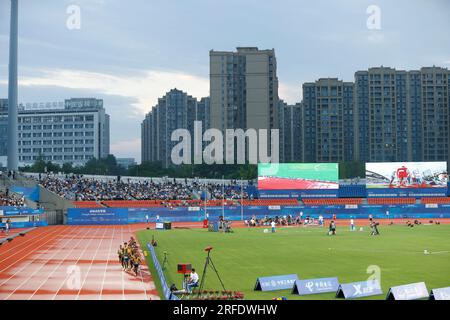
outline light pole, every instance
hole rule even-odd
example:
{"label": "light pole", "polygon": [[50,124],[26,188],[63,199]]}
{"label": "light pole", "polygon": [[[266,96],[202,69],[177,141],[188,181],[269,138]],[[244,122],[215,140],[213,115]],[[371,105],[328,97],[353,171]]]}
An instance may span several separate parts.
{"label": "light pole", "polygon": [[17,171],[18,169],[18,112],[17,108],[18,102],[18,79],[17,75],[18,59],[18,0],[11,0],[11,9],[10,32],[9,64],[8,99],[8,133],[7,156],[7,164],[8,170]]}

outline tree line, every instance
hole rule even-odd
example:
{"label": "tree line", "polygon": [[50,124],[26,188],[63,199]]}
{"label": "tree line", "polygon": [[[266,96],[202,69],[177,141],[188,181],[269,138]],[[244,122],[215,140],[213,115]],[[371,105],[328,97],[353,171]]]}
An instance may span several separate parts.
{"label": "tree line", "polygon": [[[99,159],[94,158],[90,160],[83,166],[75,166],[71,163],[64,163],[62,166],[45,160],[41,156],[31,165],[20,168],[22,172],[44,173],[49,172],[71,174],[87,174],[96,175],[127,176],[158,177],[183,178],[198,178],[221,179],[222,177],[226,179],[239,179],[250,180],[257,179],[257,165],[248,164],[240,165],[217,165],[195,164],[173,166],[165,169],[161,162],[146,162],[126,168],[118,164],[114,155],[108,155],[107,157]],[[365,166],[363,162],[354,161],[352,162],[343,162],[339,163],[339,179],[347,179],[365,176]]]}

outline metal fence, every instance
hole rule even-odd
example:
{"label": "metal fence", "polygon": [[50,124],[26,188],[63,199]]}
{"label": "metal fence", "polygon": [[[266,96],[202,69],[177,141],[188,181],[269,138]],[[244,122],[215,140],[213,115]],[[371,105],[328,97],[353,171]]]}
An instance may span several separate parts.
{"label": "metal fence", "polygon": [[60,225],[64,224],[64,215],[62,210],[57,210],[53,211],[46,211],[45,214],[45,218],[47,221],[48,225]]}

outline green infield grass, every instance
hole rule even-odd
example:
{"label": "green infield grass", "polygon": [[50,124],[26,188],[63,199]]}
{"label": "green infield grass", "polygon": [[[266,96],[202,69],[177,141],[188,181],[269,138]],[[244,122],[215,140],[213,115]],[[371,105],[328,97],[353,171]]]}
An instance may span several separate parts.
{"label": "green infield grass", "polygon": [[[411,228],[401,225],[380,226],[380,236],[369,236],[369,229],[366,225],[363,230],[350,232],[348,228],[338,227],[336,236],[327,236],[327,228],[311,227],[294,227],[278,228],[276,233],[264,233],[262,228],[238,228],[229,234],[209,232],[205,229],[178,229],[165,231],[143,230],[136,233],[144,251],[154,235],[157,244],[156,251],[161,265],[166,251],[168,260],[165,271],[169,287],[174,282],[179,289],[182,283],[182,277],[177,271],[177,263],[191,263],[201,278],[206,257],[205,247],[210,246],[214,248],[211,253],[212,259],[224,283],[227,290],[240,291],[245,294],[245,299],[270,299],[283,296],[289,299],[335,299],[335,293],[303,296],[294,295],[288,290],[269,292],[253,291],[257,277],[271,276],[297,273],[300,279],[338,277],[340,283],[344,283],[367,280],[371,275],[368,270],[376,270],[379,266],[383,295],[366,298],[368,299],[384,299],[390,287],[417,282],[425,282],[429,290],[450,286],[450,225],[422,225]],[[220,284],[213,270],[208,268],[204,289],[221,290]],[[147,261],[159,290],[161,289],[150,255],[147,255]]]}

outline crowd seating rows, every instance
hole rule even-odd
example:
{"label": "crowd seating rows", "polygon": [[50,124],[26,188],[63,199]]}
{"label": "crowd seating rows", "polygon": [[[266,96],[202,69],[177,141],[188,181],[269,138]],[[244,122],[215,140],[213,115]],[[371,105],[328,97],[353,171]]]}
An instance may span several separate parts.
{"label": "crowd seating rows", "polygon": [[431,197],[429,198],[423,198],[421,199],[421,203],[426,204],[450,204],[450,197]]}
{"label": "crowd seating rows", "polygon": [[226,199],[227,200],[237,200],[242,198],[246,199],[250,198],[246,191],[234,186],[224,186],[220,184],[207,183],[181,183],[171,179],[162,183],[155,183],[151,181],[139,182],[124,181],[120,180],[100,181],[94,179],[90,179],[74,175],[62,177],[51,175],[40,176],[38,180],[43,187],[53,192],[66,199],[74,201],[94,201],[96,202],[118,200],[161,200],[165,201],[182,200],[198,200],[203,197],[214,200]]}
{"label": "crowd seating rows", "polygon": [[10,194],[9,190],[5,190],[4,192],[0,192],[0,206],[6,206],[21,207],[25,206],[25,201],[23,195],[22,197],[11,193]]}
{"label": "crowd seating rows", "polygon": [[416,203],[416,199],[414,198],[400,198],[396,197],[398,198],[368,198],[368,204],[381,205],[400,204],[414,204]]}
{"label": "crowd seating rows", "polygon": [[[229,206],[233,205],[256,206],[299,205],[298,199],[254,199],[254,192],[246,192],[254,186],[249,186],[242,189],[238,184],[224,186],[220,184],[191,182],[181,183],[171,179],[156,183],[149,181],[139,182],[123,181],[119,179],[107,181],[101,181],[73,175],[62,176],[46,175],[39,178],[39,182],[42,186],[68,200],[72,200],[75,206],[79,208],[122,207],[132,207],[136,208],[149,207],[161,207],[216,206]],[[336,198],[306,198],[302,200],[305,205],[358,205],[363,204],[363,197],[342,197]],[[366,203],[376,205],[415,204],[416,198],[397,198],[368,198]],[[450,198],[440,197],[422,198],[420,203],[450,204]],[[0,204],[5,203],[23,205],[23,199],[6,200],[2,196]],[[354,186],[345,186],[349,188]]]}

